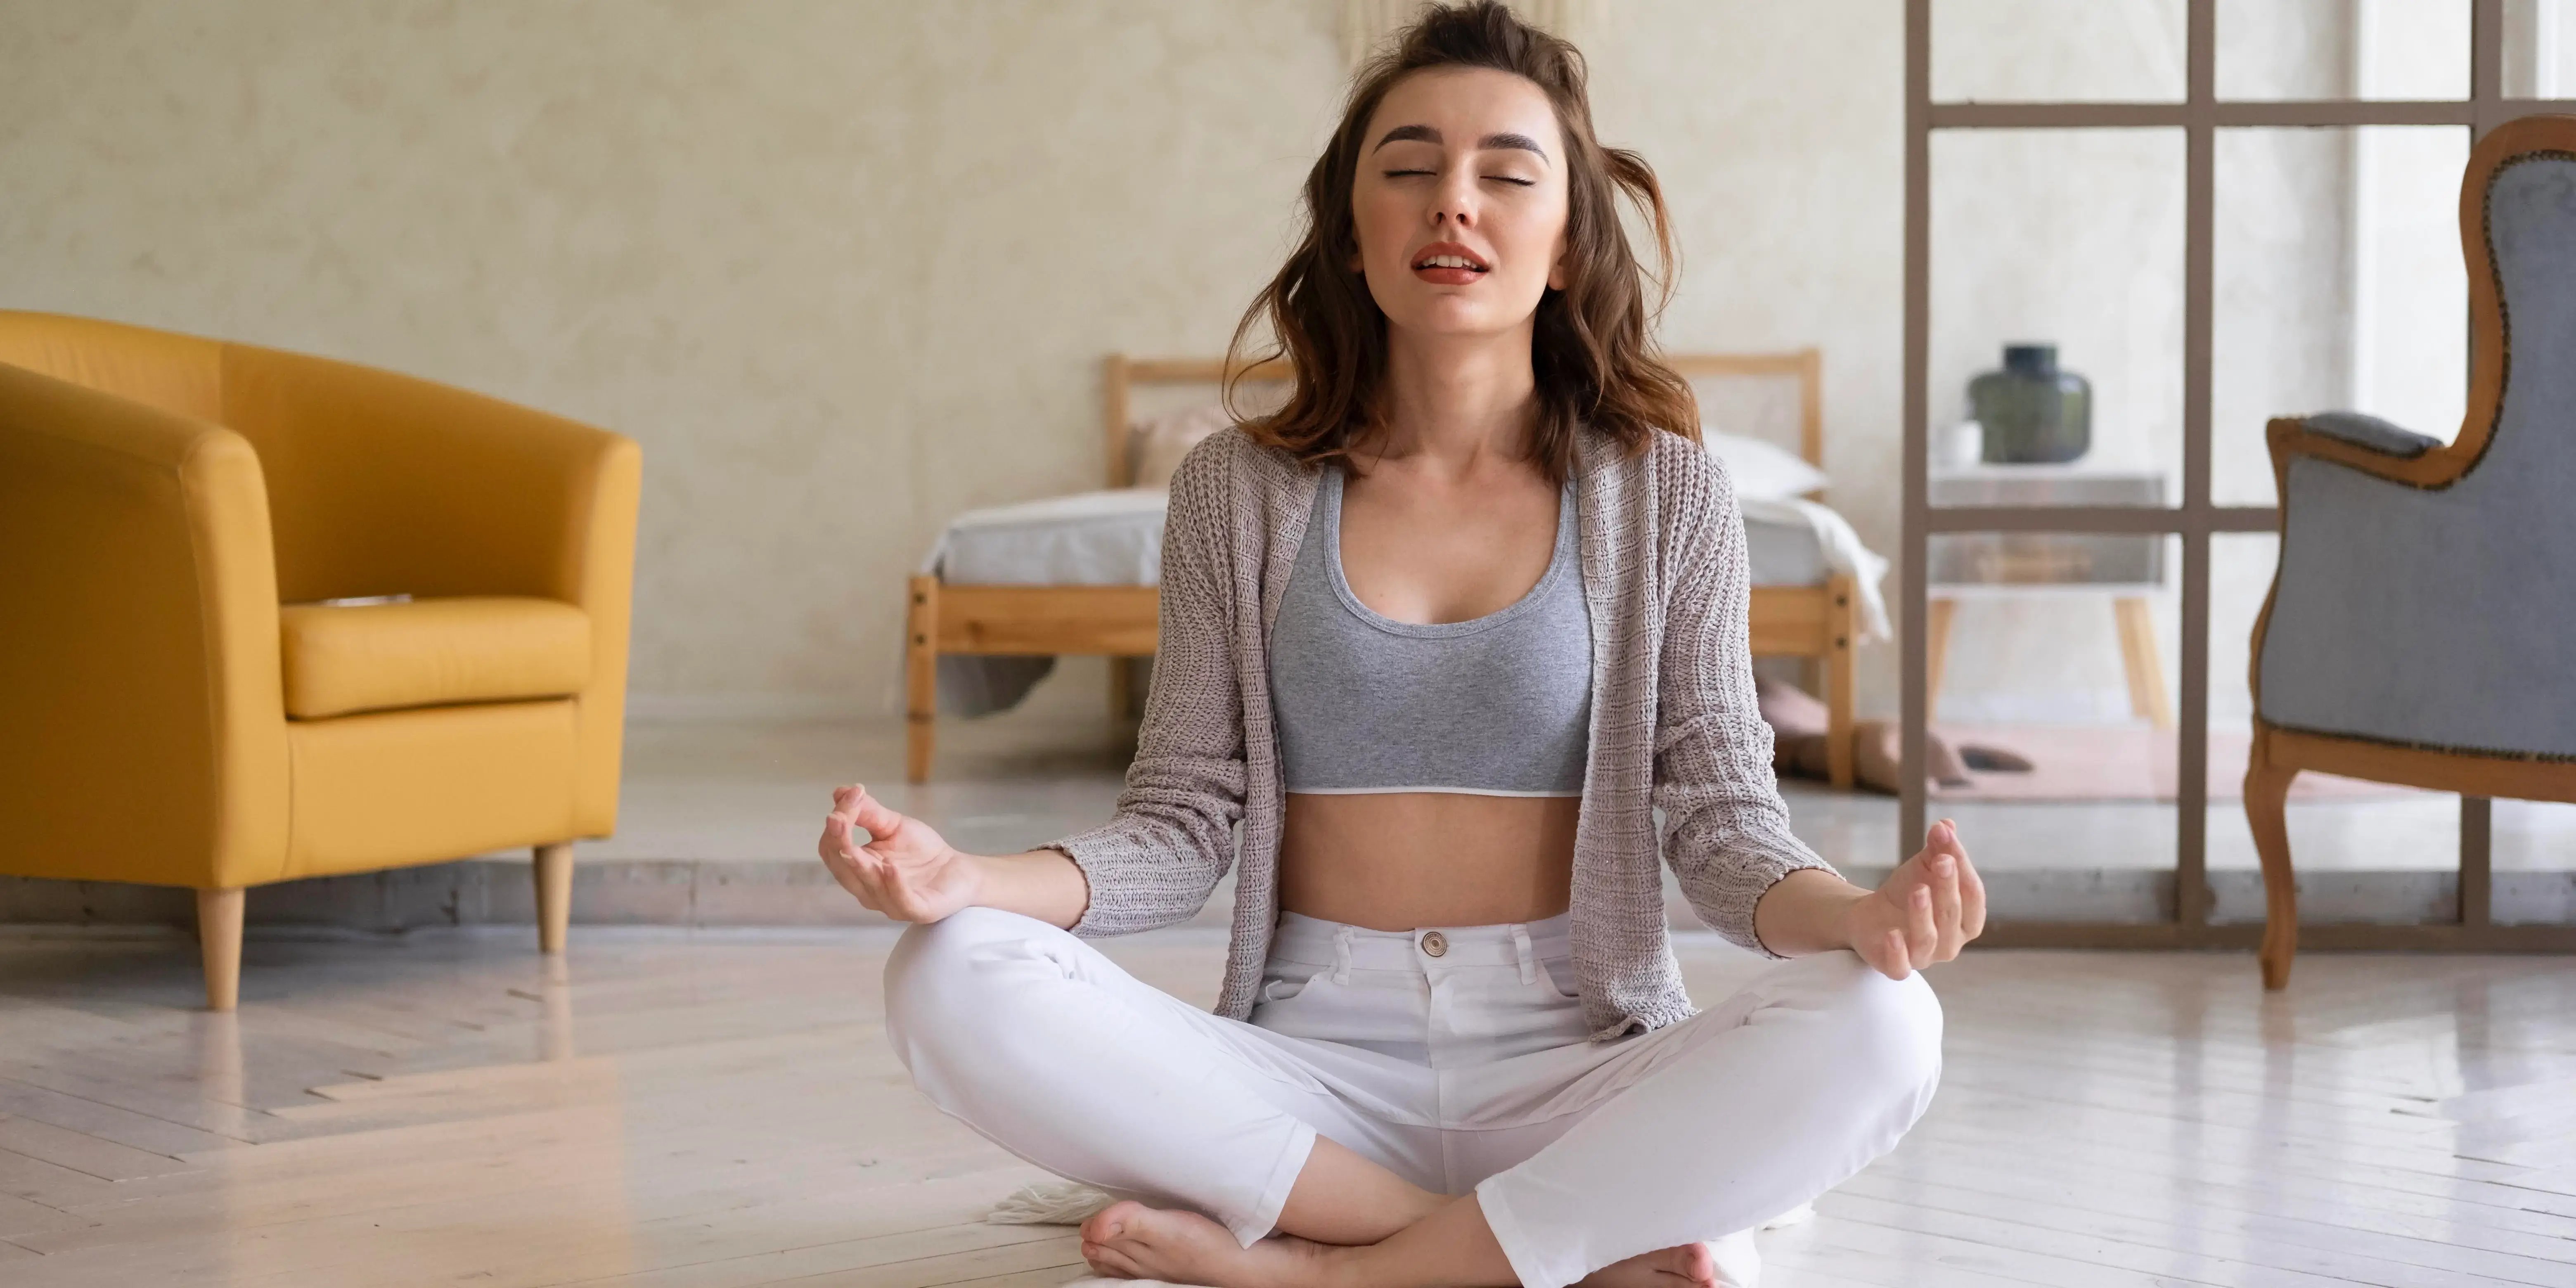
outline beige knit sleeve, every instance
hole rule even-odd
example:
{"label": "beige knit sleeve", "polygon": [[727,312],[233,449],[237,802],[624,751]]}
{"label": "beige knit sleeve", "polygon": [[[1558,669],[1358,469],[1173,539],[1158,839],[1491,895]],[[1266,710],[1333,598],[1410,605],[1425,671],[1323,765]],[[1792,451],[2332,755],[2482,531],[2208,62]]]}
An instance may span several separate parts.
{"label": "beige knit sleeve", "polygon": [[1682,439],[1652,449],[1650,463],[1661,499],[1663,544],[1659,554],[1666,598],[1664,635],[1658,665],[1654,803],[1664,814],[1662,848],[1688,901],[1703,922],[1733,942],[1773,957],[1754,931],[1754,907],[1775,882],[1799,868],[1833,869],[1792,834],[1772,765],[1773,734],[1758,712],[1749,655],[1749,568],[1743,520],[1728,474],[1714,455]]}
{"label": "beige knit sleeve", "polygon": [[1049,843],[1072,859],[1089,882],[1089,905],[1072,929],[1078,936],[1101,937],[1138,932],[1186,920],[1203,906],[1234,857],[1234,824],[1243,812],[1246,778],[1241,688],[1230,647],[1237,604],[1229,554],[1236,500],[1232,465],[1242,442],[1236,430],[1214,434],[1189,452],[1173,475],[1161,554],[1158,651],[1134,757],[1113,819],[1098,828]]}

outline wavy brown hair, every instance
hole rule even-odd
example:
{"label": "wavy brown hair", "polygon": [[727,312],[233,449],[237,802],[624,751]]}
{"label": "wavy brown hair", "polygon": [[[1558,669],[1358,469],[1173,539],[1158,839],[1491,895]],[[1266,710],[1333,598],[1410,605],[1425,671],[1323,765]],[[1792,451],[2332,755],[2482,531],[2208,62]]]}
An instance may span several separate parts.
{"label": "wavy brown hair", "polygon": [[[1573,471],[1577,434],[1587,424],[1634,453],[1659,429],[1699,442],[1698,406],[1688,383],[1658,359],[1648,336],[1649,321],[1668,299],[1678,261],[1666,206],[1652,169],[1638,153],[1600,145],[1590,116],[1584,60],[1570,43],[1525,24],[1497,0],[1431,8],[1387,51],[1361,68],[1331,141],[1303,184],[1305,232],[1286,263],[1248,308],[1229,345],[1229,369],[1242,370],[1247,336],[1265,319],[1276,341],[1261,358],[1286,357],[1293,370],[1293,390],[1281,410],[1244,426],[1254,440],[1287,450],[1308,463],[1344,456],[1383,425],[1382,385],[1387,364],[1387,320],[1349,260],[1357,250],[1352,198],[1366,128],[1386,94],[1406,76],[1438,68],[1486,68],[1521,76],[1546,93],[1565,142],[1569,183],[1565,289],[1547,289],[1536,310],[1532,355],[1539,415],[1529,457],[1560,484]],[[1658,270],[1649,275],[1632,251],[1615,202],[1624,194],[1653,230]]]}

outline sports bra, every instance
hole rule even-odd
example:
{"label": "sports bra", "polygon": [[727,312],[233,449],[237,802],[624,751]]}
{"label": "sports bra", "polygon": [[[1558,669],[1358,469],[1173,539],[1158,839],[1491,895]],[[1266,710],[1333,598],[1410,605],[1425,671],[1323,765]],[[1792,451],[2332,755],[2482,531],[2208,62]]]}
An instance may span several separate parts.
{"label": "sports bra", "polygon": [[1578,510],[1573,487],[1563,488],[1551,560],[1536,584],[1516,602],[1491,614],[1461,622],[1426,624],[1395,622],[1360,602],[1344,576],[1339,535],[1344,471],[1328,465],[1276,617],[1270,651],[1271,689],[1287,792],[1329,794],[1436,792],[1529,797],[1580,797],[1587,758],[1593,642],[1578,559]]}

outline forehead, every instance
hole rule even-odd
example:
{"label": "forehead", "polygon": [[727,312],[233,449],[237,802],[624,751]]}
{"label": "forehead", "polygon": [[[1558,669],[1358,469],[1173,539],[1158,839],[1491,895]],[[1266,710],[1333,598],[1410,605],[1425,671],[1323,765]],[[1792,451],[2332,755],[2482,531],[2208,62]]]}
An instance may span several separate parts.
{"label": "forehead", "polygon": [[1536,140],[1554,156],[1564,155],[1554,110],[1542,88],[1524,77],[1488,68],[1442,68],[1411,73],[1391,87],[1373,112],[1360,144],[1364,152],[1375,147],[1388,130],[1407,125],[1428,125],[1451,144],[1472,146],[1473,141],[1494,133],[1519,133]]}

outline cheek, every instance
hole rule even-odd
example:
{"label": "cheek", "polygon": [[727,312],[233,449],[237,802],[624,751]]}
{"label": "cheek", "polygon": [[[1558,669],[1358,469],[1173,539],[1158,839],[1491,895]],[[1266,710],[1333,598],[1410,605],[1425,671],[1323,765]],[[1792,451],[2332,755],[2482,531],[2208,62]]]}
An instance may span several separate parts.
{"label": "cheek", "polygon": [[1514,274],[1544,284],[1561,250],[1566,221],[1562,210],[1532,209],[1510,213],[1489,222],[1488,233],[1519,271]]}
{"label": "cheek", "polygon": [[1384,189],[1374,191],[1364,190],[1354,195],[1354,230],[1365,257],[1372,262],[1392,263],[1406,245],[1411,216],[1401,195]]}

